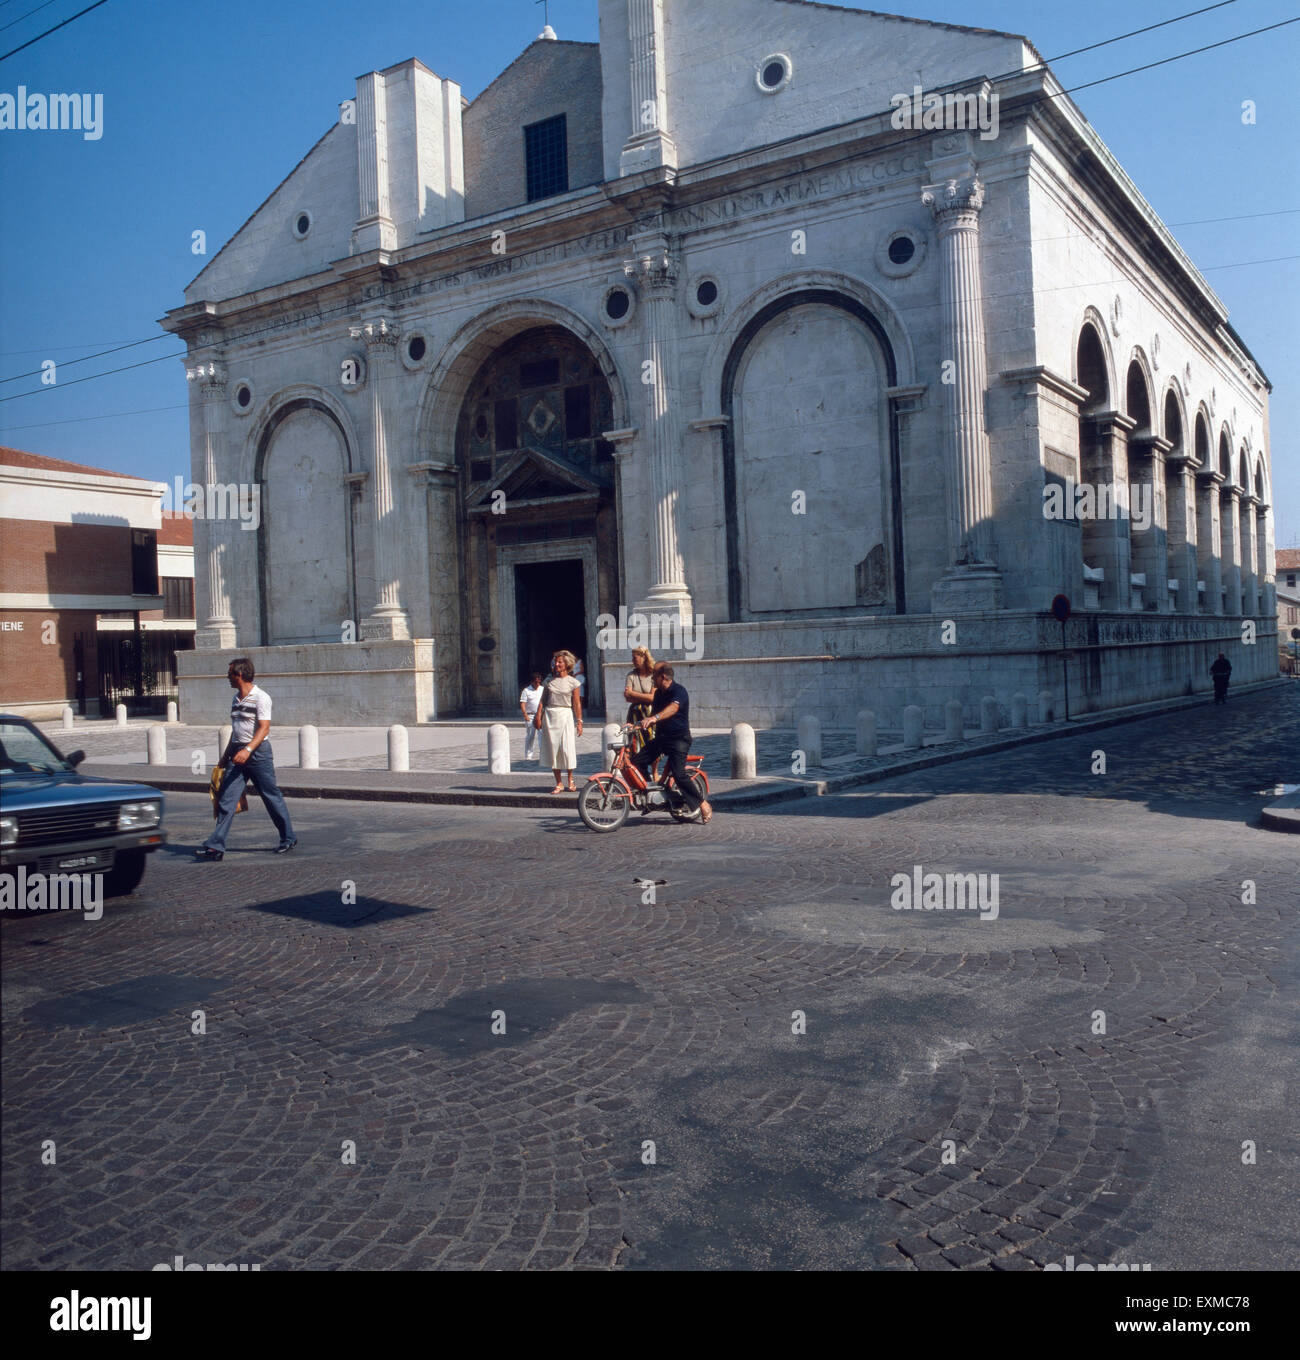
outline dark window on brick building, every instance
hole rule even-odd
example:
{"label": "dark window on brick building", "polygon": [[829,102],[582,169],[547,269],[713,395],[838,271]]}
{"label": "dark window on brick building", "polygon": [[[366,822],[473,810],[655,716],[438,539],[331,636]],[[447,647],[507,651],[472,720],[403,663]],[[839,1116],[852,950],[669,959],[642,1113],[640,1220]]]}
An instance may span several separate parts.
{"label": "dark window on brick building", "polygon": [[164,606],[163,611],[165,619],[192,619],[194,615],[194,583],[192,578],[161,578],[162,593],[164,598]]}
{"label": "dark window on brick building", "polygon": [[529,202],[566,192],[569,188],[567,158],[567,116],[562,114],[524,128],[527,183],[527,198]]}
{"label": "dark window on brick building", "polygon": [[157,536],[155,532],[146,530],[132,530],[132,594],[153,596],[158,594],[157,553]]}

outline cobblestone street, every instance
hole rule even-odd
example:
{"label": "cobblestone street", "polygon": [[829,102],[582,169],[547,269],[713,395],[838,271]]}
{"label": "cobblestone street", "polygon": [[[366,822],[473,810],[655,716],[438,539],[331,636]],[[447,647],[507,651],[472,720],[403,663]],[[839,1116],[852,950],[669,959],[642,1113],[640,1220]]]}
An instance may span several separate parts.
{"label": "cobblestone street", "polygon": [[[1300,770],[1300,685],[888,779],[838,797],[717,816],[707,828],[650,817],[608,837],[585,831],[569,798],[541,811],[295,801],[299,849],[282,858],[258,800],[238,819],[224,863],[192,864],[192,851],[211,824],[206,797],[168,794],[168,840],[134,897],[106,902],[102,920],[6,912],[3,924],[3,1267],[142,1269],[170,1260],[261,1263],[263,1270],[350,1268],[1036,1268],[1065,1260],[1148,1263],[1155,1269],[1300,1266],[1296,1100],[1299,840],[1255,826],[1262,805]],[[999,875],[998,912],[894,910],[891,878],[923,872]],[[664,880],[648,904],[638,880]]]}

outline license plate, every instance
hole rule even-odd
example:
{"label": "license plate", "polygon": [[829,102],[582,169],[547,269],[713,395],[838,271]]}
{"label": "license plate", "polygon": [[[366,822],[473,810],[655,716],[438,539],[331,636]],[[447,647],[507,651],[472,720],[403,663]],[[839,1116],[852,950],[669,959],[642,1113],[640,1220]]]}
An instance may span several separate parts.
{"label": "license plate", "polygon": [[74,856],[58,858],[57,865],[58,870],[86,870],[112,867],[113,851],[99,851]]}

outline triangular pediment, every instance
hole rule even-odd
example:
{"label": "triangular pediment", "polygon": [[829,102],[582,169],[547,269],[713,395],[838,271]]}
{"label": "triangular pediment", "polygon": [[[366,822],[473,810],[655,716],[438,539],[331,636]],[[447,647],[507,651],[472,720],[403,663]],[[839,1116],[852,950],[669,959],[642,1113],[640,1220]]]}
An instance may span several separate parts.
{"label": "triangular pediment", "polygon": [[597,495],[602,489],[600,484],[567,464],[533,448],[526,448],[518,451],[487,481],[478,485],[468,498],[466,507],[471,511],[490,510],[497,493],[503,493],[507,501],[515,503]]}

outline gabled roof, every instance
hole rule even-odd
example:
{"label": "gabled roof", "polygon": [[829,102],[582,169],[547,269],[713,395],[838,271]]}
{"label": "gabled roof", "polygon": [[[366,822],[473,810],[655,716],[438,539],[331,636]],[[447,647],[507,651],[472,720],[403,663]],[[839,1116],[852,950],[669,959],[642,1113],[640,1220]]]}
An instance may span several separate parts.
{"label": "gabled roof", "polygon": [[490,90],[508,74],[536,48],[542,46],[549,49],[567,46],[598,48],[599,43],[570,40],[548,39],[537,38],[531,43],[478,94],[470,102],[470,106]]}
{"label": "gabled roof", "polygon": [[999,37],[1012,38],[1028,42],[1024,35],[974,26],[953,24],[891,13],[859,9],[855,7],[828,4],[818,0],[775,0],[776,3],[799,5],[805,8],[829,10],[841,13],[851,13],[870,18],[892,20],[897,22],[923,25],[955,32],[967,32]]}

